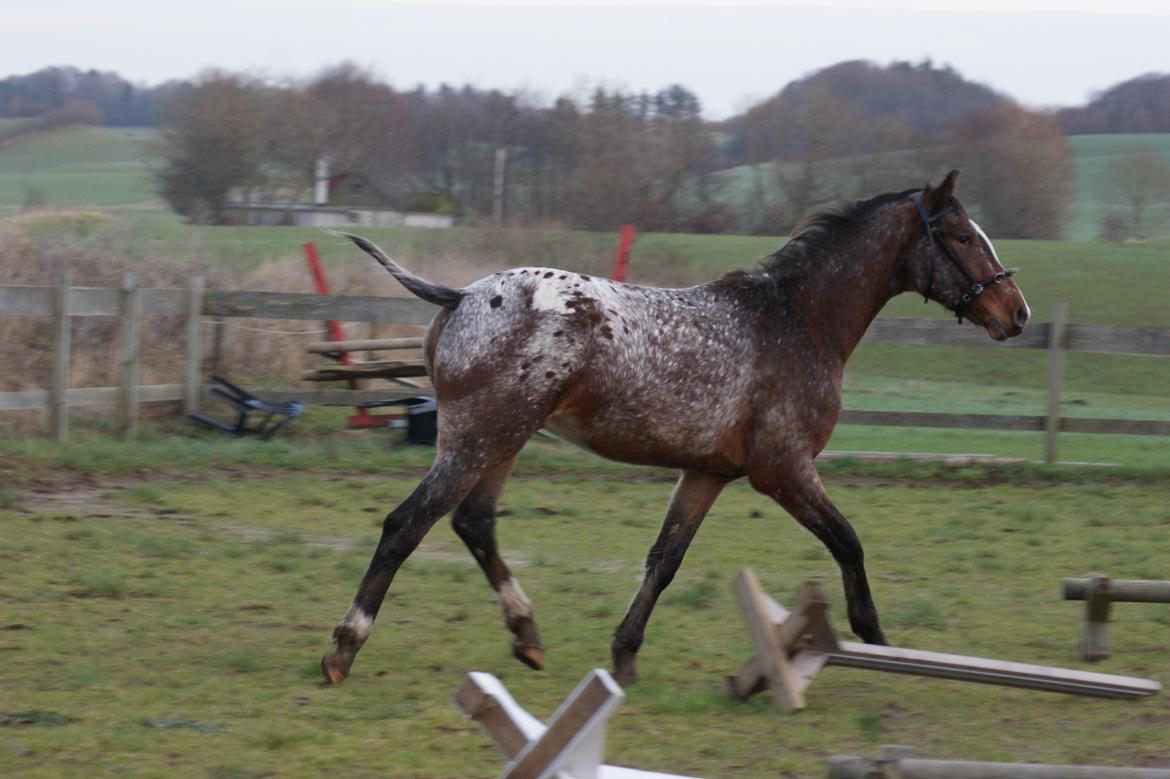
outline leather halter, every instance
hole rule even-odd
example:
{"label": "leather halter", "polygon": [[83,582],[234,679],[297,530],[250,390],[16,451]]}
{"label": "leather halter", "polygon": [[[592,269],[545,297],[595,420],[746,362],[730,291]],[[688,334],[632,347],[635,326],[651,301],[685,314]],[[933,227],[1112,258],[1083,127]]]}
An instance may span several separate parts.
{"label": "leather halter", "polygon": [[[911,197],[918,215],[924,226],[930,243],[942,248],[943,252],[959,270],[969,283],[955,307],[948,307],[961,323],[963,319],[963,313],[968,305],[988,287],[1002,282],[1016,273],[1019,268],[1006,268],[981,281],[977,281],[968,273],[956,253],[943,241],[939,230],[935,223],[957,210],[953,205],[933,215],[928,214],[922,199],[922,193],[916,193]],[[930,262],[930,270],[924,302],[928,301],[933,286],[934,262]]]}

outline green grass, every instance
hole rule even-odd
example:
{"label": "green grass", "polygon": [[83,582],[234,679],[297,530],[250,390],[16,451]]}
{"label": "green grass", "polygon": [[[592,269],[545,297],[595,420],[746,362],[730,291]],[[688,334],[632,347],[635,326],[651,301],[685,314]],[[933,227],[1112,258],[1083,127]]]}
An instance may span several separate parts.
{"label": "green grass", "polygon": [[[149,168],[158,158],[152,145],[157,137],[154,130],[133,128],[76,127],[65,128],[18,139],[0,147],[0,210],[15,210],[23,204],[31,188],[42,194],[48,205],[58,207],[94,206],[109,210],[135,222],[163,227],[176,225],[177,217],[164,210],[125,210],[127,205],[159,200]],[[1114,208],[1102,184],[1110,160],[1140,144],[1152,147],[1170,159],[1170,139],[1164,134],[1132,135],[1128,134],[1070,136],[1067,140],[1074,154],[1077,177],[1074,205],[1066,236],[1077,241],[1092,241],[1099,236],[1103,217]],[[718,172],[713,178],[722,191],[721,198],[735,209],[742,209],[754,198],[753,174],[748,166]],[[780,200],[769,165],[764,165],[760,174],[771,201]],[[905,184],[912,187],[921,176],[914,175]],[[906,162],[908,170],[916,163]],[[276,228],[288,234],[288,228]]]}
{"label": "green grass", "polygon": [[[1073,154],[1076,177],[1072,207],[1065,233],[1066,238],[1077,241],[1093,241],[1099,238],[1104,217],[1112,211],[1126,212],[1124,206],[1116,203],[1108,188],[1106,179],[1109,162],[1139,146],[1147,146],[1159,152],[1170,162],[1170,134],[1104,134],[1068,136],[1066,140]],[[768,202],[775,206],[784,202],[783,194],[776,183],[771,163],[757,166],[742,166],[718,172],[712,177],[719,190],[719,199],[736,212],[748,209],[757,198],[757,186],[762,187]],[[904,187],[920,186],[922,174],[907,175]],[[914,171],[920,164],[911,158],[905,160],[903,167],[907,172]],[[1150,226],[1164,236],[1170,225],[1164,221]],[[904,152],[895,152],[884,156],[905,156]],[[1163,206],[1160,216],[1164,218],[1167,214]],[[887,161],[882,167],[891,167]],[[863,161],[870,157],[862,156]]]}
{"label": "green grass", "polygon": [[153,132],[136,128],[72,127],[19,138],[0,147],[0,206],[19,207],[24,203],[30,189],[38,191],[49,206],[116,206],[157,200],[154,182],[148,170],[153,157],[149,147]]}
{"label": "green grass", "polygon": [[[417,480],[400,469],[335,478],[323,472],[224,479],[216,472],[193,472],[199,481],[155,480],[149,505],[130,489],[114,489],[65,514],[36,498],[0,515],[1,549],[0,722],[0,775],[54,778],[80,769],[93,776],[289,776],[490,777],[503,768],[487,737],[450,705],[449,697],[468,669],[496,673],[531,712],[546,718],[589,669],[608,664],[608,641],[637,579],[671,486],[577,468],[549,480],[524,462],[503,497],[499,534],[502,551],[531,598],[548,652],[548,671],[534,674],[512,660],[498,607],[470,556],[444,522],[432,532],[396,580],[377,627],[346,685],[327,689],[318,683],[317,661],[364,568],[384,510],[402,498]],[[706,776],[820,776],[829,753],[872,753],[877,743],[907,743],[920,755],[972,759],[1170,765],[1165,729],[1170,713],[1166,695],[1139,702],[1106,701],[838,669],[826,669],[808,691],[809,709],[798,716],[784,716],[762,695],[744,705],[720,696],[717,684],[751,653],[728,583],[741,567],[750,566],[781,603],[807,577],[825,583],[838,629],[847,635],[836,568],[812,537],[744,484],[736,484],[720,498],[649,626],[640,659],[642,676],[609,728],[608,757],[613,763]],[[1075,481],[1016,484],[829,482],[831,494],[865,541],[871,581],[891,639],[907,646],[1074,667],[1083,609],[1058,599],[1058,578],[1099,569],[1121,576],[1169,576],[1164,551],[1170,541],[1170,483]],[[1145,676],[1169,685],[1166,606],[1117,605],[1111,626],[1114,656],[1092,670]]]}
{"label": "green grass", "polygon": [[[1071,136],[1067,139],[1076,156],[1077,184],[1073,213],[1067,237],[1077,240],[1092,240],[1099,237],[1104,217],[1113,210],[1126,215],[1125,207],[1115,203],[1107,184],[1107,172],[1110,161],[1140,146],[1148,147],[1158,152],[1170,163],[1170,134],[1107,134]],[[1163,235],[1170,225],[1164,223],[1150,227],[1161,228]],[[1166,217],[1164,208],[1160,216]],[[1151,211],[1150,217],[1157,216]]]}

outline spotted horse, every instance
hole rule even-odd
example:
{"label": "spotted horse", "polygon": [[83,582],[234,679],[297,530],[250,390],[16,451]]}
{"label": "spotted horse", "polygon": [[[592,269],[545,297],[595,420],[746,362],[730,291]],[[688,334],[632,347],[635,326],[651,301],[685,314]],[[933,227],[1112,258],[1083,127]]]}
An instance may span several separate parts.
{"label": "spotted horse", "polygon": [[709,283],[679,290],[632,285],[563,270],[529,267],[498,272],[459,290],[414,276],[361,236],[345,234],[415,295],[440,307],[424,337],[424,357],[438,402],[438,453],[431,469],[405,501],[386,516],[380,540],[351,605],[333,634],[334,648],[322,658],[322,673],[335,684],[347,677],[397,571],[438,519],[453,511],[453,528],[482,568],[501,605],[516,658],[535,669],[545,661],[531,603],[499,554],[495,533],[495,507],[516,455],[540,427],[608,459],[681,470],[659,535],[648,553],[641,585],[611,640],[615,677],[624,684],[637,680],[636,658],[652,608],[674,576],[703,518],[727,483],[746,476],[752,487],[775,500],[828,548],[841,569],[851,630],[868,643],[885,644],[864,568],[862,546],[852,527],[830,500],[813,464],[840,416],[843,367],[871,322],[889,299],[905,291],[924,295],[1001,341],[1021,333],[1030,313],[1025,300],[984,233],[955,198],[956,170],[939,185],[855,201],[804,219],[788,242],[753,270],[733,272]]}

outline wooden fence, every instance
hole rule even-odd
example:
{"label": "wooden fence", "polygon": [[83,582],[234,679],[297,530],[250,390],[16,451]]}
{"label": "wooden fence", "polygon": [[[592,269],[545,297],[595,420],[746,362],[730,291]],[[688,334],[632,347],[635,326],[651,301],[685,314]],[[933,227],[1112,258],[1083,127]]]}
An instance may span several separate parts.
{"label": "wooden fence", "polygon": [[[54,358],[50,390],[0,393],[0,410],[49,409],[54,439],[67,439],[69,407],[116,404],[126,437],[133,437],[138,403],[181,401],[185,412],[195,409],[202,391],[202,320],[242,317],[421,325],[429,322],[435,307],[418,299],[205,290],[202,277],[193,279],[185,289],[139,289],[133,274],[127,274],[121,289],[72,287],[67,271],[58,272],[53,286],[0,286],[0,316],[52,317],[54,332]],[[880,317],[871,325],[864,341],[908,344],[1037,349],[1049,350],[1047,414],[1041,415],[969,414],[843,410],[841,424],[910,427],[997,429],[1046,432],[1046,460],[1055,461],[1058,432],[1170,436],[1170,421],[1060,417],[1060,403],[1064,353],[1069,351],[1170,357],[1170,328],[1067,324],[1067,304],[1056,305],[1049,323],[1031,323],[1023,335],[996,345],[980,329],[960,328],[945,320]],[[120,387],[68,388],[70,358],[69,319],[75,316],[114,316],[120,318]],[[154,315],[186,317],[185,369],[183,384],[137,385],[139,318]],[[313,404],[350,405],[357,401],[405,396],[409,390],[296,389],[265,392],[273,401],[296,400]]]}

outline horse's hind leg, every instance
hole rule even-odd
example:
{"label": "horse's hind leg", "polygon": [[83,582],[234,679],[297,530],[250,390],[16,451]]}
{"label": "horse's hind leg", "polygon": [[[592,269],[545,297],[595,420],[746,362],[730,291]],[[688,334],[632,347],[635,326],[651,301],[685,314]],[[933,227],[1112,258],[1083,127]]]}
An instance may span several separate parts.
{"label": "horse's hind leg", "polygon": [[440,454],[429,472],[406,500],[386,517],[381,538],[365,575],[346,615],[334,631],[334,650],[322,658],[321,667],[327,681],[337,684],[347,676],[357,653],[367,639],[390,584],[399,568],[419,544],[429,529],[443,516],[455,507],[480,478],[482,470],[444,452]]}
{"label": "horse's hind leg", "polygon": [[498,498],[513,464],[512,460],[490,469],[457,507],[452,519],[452,527],[466,545],[482,569],[501,604],[507,626],[514,636],[512,646],[514,656],[529,667],[539,670],[543,668],[543,655],[539,634],[533,619],[533,606],[498,553],[495,530],[495,511]]}
{"label": "horse's hind leg", "polygon": [[723,488],[728,483],[728,479],[695,472],[684,472],[675,487],[662,528],[646,559],[644,575],[640,588],[632,600],[625,616],[615,631],[611,647],[615,679],[624,685],[637,681],[636,654],[642,644],[645,627],[657,600],[673,579],[694,536],[704,518]]}

